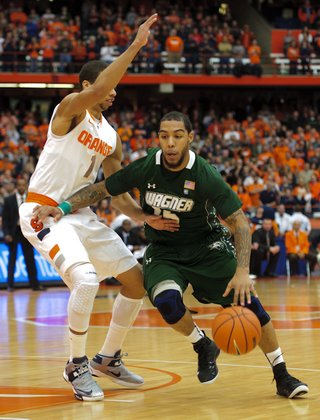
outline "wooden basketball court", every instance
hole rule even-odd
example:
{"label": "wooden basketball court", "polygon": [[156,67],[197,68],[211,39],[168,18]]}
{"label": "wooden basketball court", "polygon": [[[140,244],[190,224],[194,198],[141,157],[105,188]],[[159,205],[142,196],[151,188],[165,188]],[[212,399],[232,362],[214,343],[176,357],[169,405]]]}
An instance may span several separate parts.
{"label": "wooden basketball court", "polygon": [[[96,378],[105,393],[105,400],[98,402],[80,402],[75,399],[71,387],[61,378],[69,353],[69,343],[66,312],[69,293],[67,288],[52,288],[43,293],[20,290],[10,294],[5,291],[0,291],[0,339],[1,343],[0,360],[1,379],[0,384],[0,419],[65,420],[111,419],[118,420],[162,419],[223,420],[235,419],[258,420],[269,420],[320,419],[320,282],[318,277],[312,277],[309,287],[303,277],[293,278],[289,287],[284,277],[276,280],[256,280],[256,287],[260,300],[273,319],[282,351],[290,373],[308,384],[310,393],[292,400],[277,396],[271,368],[258,347],[247,355],[235,356],[221,353],[218,360],[219,376],[213,384],[205,386],[199,384],[197,377],[197,356],[192,347],[183,337],[168,327],[146,297],[143,307],[133,328],[128,335],[122,350],[130,355],[123,359],[129,369],[144,377],[145,383],[140,389],[123,388],[106,379]],[[117,286],[101,286],[95,303],[88,340],[87,355],[90,360],[100,349],[110,321],[112,304],[119,290]],[[194,318],[199,326],[211,337],[211,321],[221,308],[217,306],[198,304],[188,288],[184,300],[189,308],[198,311]]]}

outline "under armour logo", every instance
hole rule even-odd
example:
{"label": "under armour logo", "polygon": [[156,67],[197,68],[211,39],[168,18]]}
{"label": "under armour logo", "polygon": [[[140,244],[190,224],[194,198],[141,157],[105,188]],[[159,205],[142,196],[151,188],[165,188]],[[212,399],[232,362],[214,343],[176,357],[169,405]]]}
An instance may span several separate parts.
{"label": "under armour logo", "polygon": [[152,258],[148,258],[150,259],[146,259],[146,261],[145,261],[148,266],[149,262],[150,264],[152,260]]}
{"label": "under armour logo", "polygon": [[148,183],[148,188],[151,188],[155,189],[156,188],[156,184],[152,184]]}

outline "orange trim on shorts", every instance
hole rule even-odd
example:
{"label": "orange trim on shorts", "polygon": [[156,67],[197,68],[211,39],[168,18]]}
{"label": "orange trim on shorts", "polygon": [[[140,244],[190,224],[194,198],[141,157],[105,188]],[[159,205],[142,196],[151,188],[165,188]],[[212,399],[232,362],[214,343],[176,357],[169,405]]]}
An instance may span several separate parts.
{"label": "orange trim on shorts", "polygon": [[44,195],[36,193],[29,192],[26,199],[26,202],[31,202],[36,203],[42,205],[47,205],[55,207],[58,206],[58,203],[54,200]]}
{"label": "orange trim on shorts", "polygon": [[56,255],[60,250],[59,246],[57,244],[50,250],[49,255],[52,260],[53,260]]}

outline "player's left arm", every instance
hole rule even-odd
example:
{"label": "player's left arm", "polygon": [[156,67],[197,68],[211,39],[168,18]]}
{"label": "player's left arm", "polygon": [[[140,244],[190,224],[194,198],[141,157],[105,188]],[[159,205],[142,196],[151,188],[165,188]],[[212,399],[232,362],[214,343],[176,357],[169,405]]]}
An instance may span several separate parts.
{"label": "player's left arm", "polygon": [[[173,232],[179,229],[179,225],[176,221],[169,219],[165,219],[160,216],[152,215],[144,211],[130,195],[128,192],[120,195],[112,197],[112,205],[122,212],[122,213],[135,220],[140,220],[148,224],[155,229],[160,230],[167,230]],[[113,174],[121,169],[122,149],[122,144],[119,136],[117,133],[117,143],[116,150],[102,162],[103,171],[106,179]]]}
{"label": "player's left arm", "polygon": [[234,290],[234,305],[238,304],[240,299],[241,306],[245,305],[245,298],[250,305],[251,301],[251,291],[255,297],[259,297],[256,292],[249,276],[251,249],[251,230],[247,218],[241,209],[239,209],[225,219],[225,221],[228,225],[233,233],[237,257],[237,268],[234,276],[228,284],[228,285],[223,296],[226,297],[233,288]]}

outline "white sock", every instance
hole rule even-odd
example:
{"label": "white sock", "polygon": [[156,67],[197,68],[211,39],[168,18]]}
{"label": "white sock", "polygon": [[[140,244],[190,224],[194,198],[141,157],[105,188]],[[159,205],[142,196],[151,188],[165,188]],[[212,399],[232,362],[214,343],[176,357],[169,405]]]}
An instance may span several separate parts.
{"label": "white sock", "polygon": [[193,331],[189,336],[185,336],[185,337],[189,342],[193,343],[193,344],[197,342],[202,338],[204,337],[204,335],[202,331],[200,330],[196,324],[194,324],[195,326]]}
{"label": "white sock", "polygon": [[75,358],[79,358],[83,357],[87,353],[85,353],[87,337],[88,333],[86,332],[87,333],[80,335],[72,333],[69,329],[70,349],[71,353],[70,357],[70,361],[74,359]]}
{"label": "white sock", "polygon": [[280,363],[284,362],[280,346],[278,349],[272,352],[268,353],[265,354],[271,366],[272,367],[273,367]]}
{"label": "white sock", "polygon": [[128,332],[131,328],[138,314],[142,304],[142,299],[134,299],[128,298],[124,296],[119,293],[114,303],[113,308],[113,313],[112,318],[107,336],[100,353],[105,356],[113,357],[115,353],[119,350],[121,350],[123,342]]}

